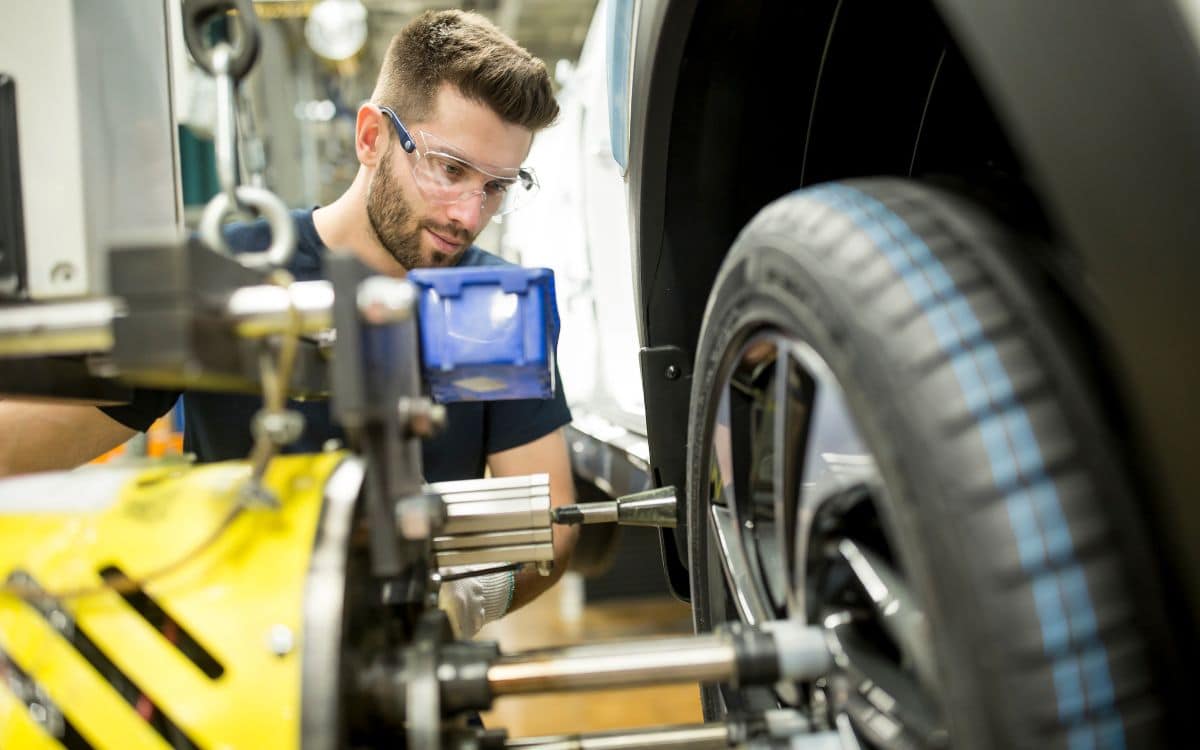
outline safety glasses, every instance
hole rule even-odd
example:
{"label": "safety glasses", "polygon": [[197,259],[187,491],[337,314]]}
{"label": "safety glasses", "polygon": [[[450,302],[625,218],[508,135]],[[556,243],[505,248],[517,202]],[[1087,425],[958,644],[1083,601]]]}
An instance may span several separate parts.
{"label": "safety glasses", "polygon": [[379,110],[389,118],[398,134],[403,151],[416,156],[412,166],[414,180],[422,195],[431,202],[445,205],[475,198],[481,201],[481,212],[497,221],[531,201],[538,191],[539,184],[533,171],[525,167],[510,168],[482,167],[456,154],[457,148],[427,131],[416,131],[415,138],[390,108],[377,105]]}

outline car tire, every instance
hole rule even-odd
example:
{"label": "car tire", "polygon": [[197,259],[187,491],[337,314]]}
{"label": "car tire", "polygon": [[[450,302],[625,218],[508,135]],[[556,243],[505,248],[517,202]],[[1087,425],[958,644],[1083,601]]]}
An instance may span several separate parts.
{"label": "car tire", "polygon": [[[1030,257],[1038,242],[1006,227],[979,206],[949,191],[900,179],[876,178],[806,187],[767,206],[741,231],[712,288],[698,344],[688,434],[688,554],[696,630],[703,633],[728,620],[789,617],[829,624],[830,613],[871,611],[871,593],[847,577],[846,550],[863,549],[893,579],[926,628],[930,665],[886,700],[925,690],[940,727],[888,738],[887,720],[897,721],[870,692],[886,682],[857,672],[762,693],[727,685],[704,685],[701,694],[706,720],[772,703],[795,706],[832,729],[848,716],[864,747],[944,746],[986,748],[1162,747],[1162,714],[1150,663],[1150,614],[1161,610],[1140,554],[1137,506],[1083,353]],[[803,453],[818,410],[814,393],[837,394],[869,460],[866,480],[835,480],[809,509],[799,499],[815,460]],[[882,647],[890,674],[911,673],[922,661],[901,648]],[[854,540],[816,543],[818,526]],[[885,617],[878,611],[866,639],[886,642],[878,625]],[[747,504],[770,493],[776,512]],[[719,534],[717,516],[736,519]]]}

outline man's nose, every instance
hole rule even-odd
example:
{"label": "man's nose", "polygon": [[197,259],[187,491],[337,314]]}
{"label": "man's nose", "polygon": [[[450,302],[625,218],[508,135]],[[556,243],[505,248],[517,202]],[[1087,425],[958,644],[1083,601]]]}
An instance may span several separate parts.
{"label": "man's nose", "polygon": [[472,194],[450,204],[447,208],[448,218],[460,224],[471,234],[476,234],[480,230],[482,222],[482,197],[476,194]]}

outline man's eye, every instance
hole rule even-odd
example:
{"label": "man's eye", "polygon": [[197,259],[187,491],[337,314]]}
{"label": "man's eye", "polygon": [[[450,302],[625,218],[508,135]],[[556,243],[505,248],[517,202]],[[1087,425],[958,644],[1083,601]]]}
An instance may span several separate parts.
{"label": "man's eye", "polygon": [[511,183],[507,182],[491,181],[486,184],[485,187],[489,195],[498,196],[503,196],[509,188]]}
{"label": "man's eye", "polygon": [[464,168],[460,165],[450,162],[443,162],[443,171],[446,176],[457,178],[462,176],[465,172]]}

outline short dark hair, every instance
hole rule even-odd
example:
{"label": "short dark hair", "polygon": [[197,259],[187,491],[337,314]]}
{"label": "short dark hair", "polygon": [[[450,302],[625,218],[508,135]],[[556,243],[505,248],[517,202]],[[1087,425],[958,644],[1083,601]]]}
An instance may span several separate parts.
{"label": "short dark hair", "polygon": [[392,40],[385,55],[374,93],[374,101],[391,107],[408,120],[421,121],[430,115],[436,94],[443,83],[452,83],[465,97],[487,105],[505,121],[537,132],[555,121],[559,110],[545,63],[520,46],[486,18],[476,13],[453,10],[425,12],[407,24]]}

